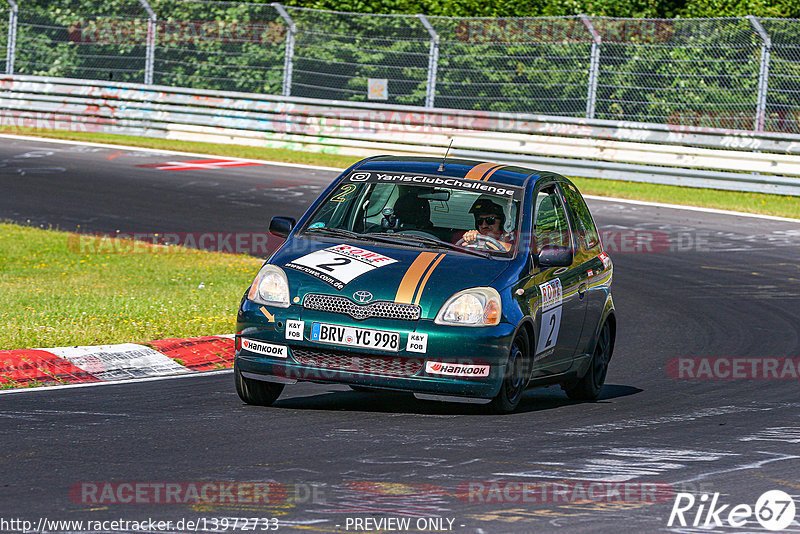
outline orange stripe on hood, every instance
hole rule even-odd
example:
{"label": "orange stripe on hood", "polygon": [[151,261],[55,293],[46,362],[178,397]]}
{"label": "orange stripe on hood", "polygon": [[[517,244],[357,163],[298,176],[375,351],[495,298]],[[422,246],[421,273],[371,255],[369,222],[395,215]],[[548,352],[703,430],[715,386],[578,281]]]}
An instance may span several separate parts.
{"label": "orange stripe on hood", "polygon": [[408,269],[400,283],[395,298],[395,302],[402,303],[411,304],[413,299],[414,294],[419,282],[428,266],[432,263],[438,254],[429,252],[421,252]]}
{"label": "orange stripe on hood", "polygon": [[427,272],[422,280],[413,302],[414,304],[419,305],[424,288],[428,280],[432,273],[445,256],[445,254],[443,253],[438,256],[438,257],[433,263],[431,267]]}

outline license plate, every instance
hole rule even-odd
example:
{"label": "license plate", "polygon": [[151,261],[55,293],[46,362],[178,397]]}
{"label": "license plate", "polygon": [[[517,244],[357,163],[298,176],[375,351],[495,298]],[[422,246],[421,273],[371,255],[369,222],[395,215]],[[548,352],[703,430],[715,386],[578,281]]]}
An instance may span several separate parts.
{"label": "license plate", "polygon": [[374,349],[383,351],[398,352],[400,343],[400,334],[396,332],[377,330],[314,322],[312,326],[311,341],[348,346]]}

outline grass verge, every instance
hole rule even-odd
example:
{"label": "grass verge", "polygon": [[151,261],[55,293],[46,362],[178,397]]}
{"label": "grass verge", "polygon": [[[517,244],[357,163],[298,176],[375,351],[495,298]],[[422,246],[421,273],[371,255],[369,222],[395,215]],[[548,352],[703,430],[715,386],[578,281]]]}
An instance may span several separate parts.
{"label": "grass verge", "polygon": [[[572,178],[583,193],[605,196],[721,209],[794,218],[800,218],[800,203],[796,197],[766,194],[738,192],[599,179]],[[6,126],[0,128],[1,133],[124,145],[148,148],[192,152],[214,155],[344,168],[352,164],[357,158],[347,156],[311,153],[289,150],[144,138],[140,137],[82,132],[70,132]]]}
{"label": "grass verge", "polygon": [[264,261],[250,256],[207,252],[177,247],[136,246],[133,253],[107,254],[78,254],[70,244],[71,233],[0,223],[0,323],[0,349],[12,349],[150,341],[173,337],[190,337],[234,332],[238,301]]}

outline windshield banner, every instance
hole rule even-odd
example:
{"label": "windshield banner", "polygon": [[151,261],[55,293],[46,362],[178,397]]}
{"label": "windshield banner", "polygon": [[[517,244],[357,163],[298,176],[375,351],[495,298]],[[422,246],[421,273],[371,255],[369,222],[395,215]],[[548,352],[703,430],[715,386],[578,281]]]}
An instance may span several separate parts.
{"label": "windshield banner", "polygon": [[355,171],[344,181],[354,183],[362,182],[369,183],[385,183],[408,184],[448,188],[490,194],[508,198],[521,199],[522,195],[522,188],[518,187],[475,180],[471,180],[449,177],[387,172],[363,171]]}

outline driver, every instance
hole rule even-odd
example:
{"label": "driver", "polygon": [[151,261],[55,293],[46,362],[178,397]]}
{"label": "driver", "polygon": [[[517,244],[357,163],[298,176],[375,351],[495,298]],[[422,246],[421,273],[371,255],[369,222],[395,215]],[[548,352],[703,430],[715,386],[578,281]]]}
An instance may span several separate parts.
{"label": "driver", "polygon": [[505,215],[502,207],[498,204],[485,198],[480,198],[473,203],[468,213],[474,214],[476,229],[465,232],[463,239],[467,242],[465,246],[473,246],[479,234],[494,238],[504,246],[506,251],[510,250],[512,245],[511,240],[511,235],[504,232]]}

